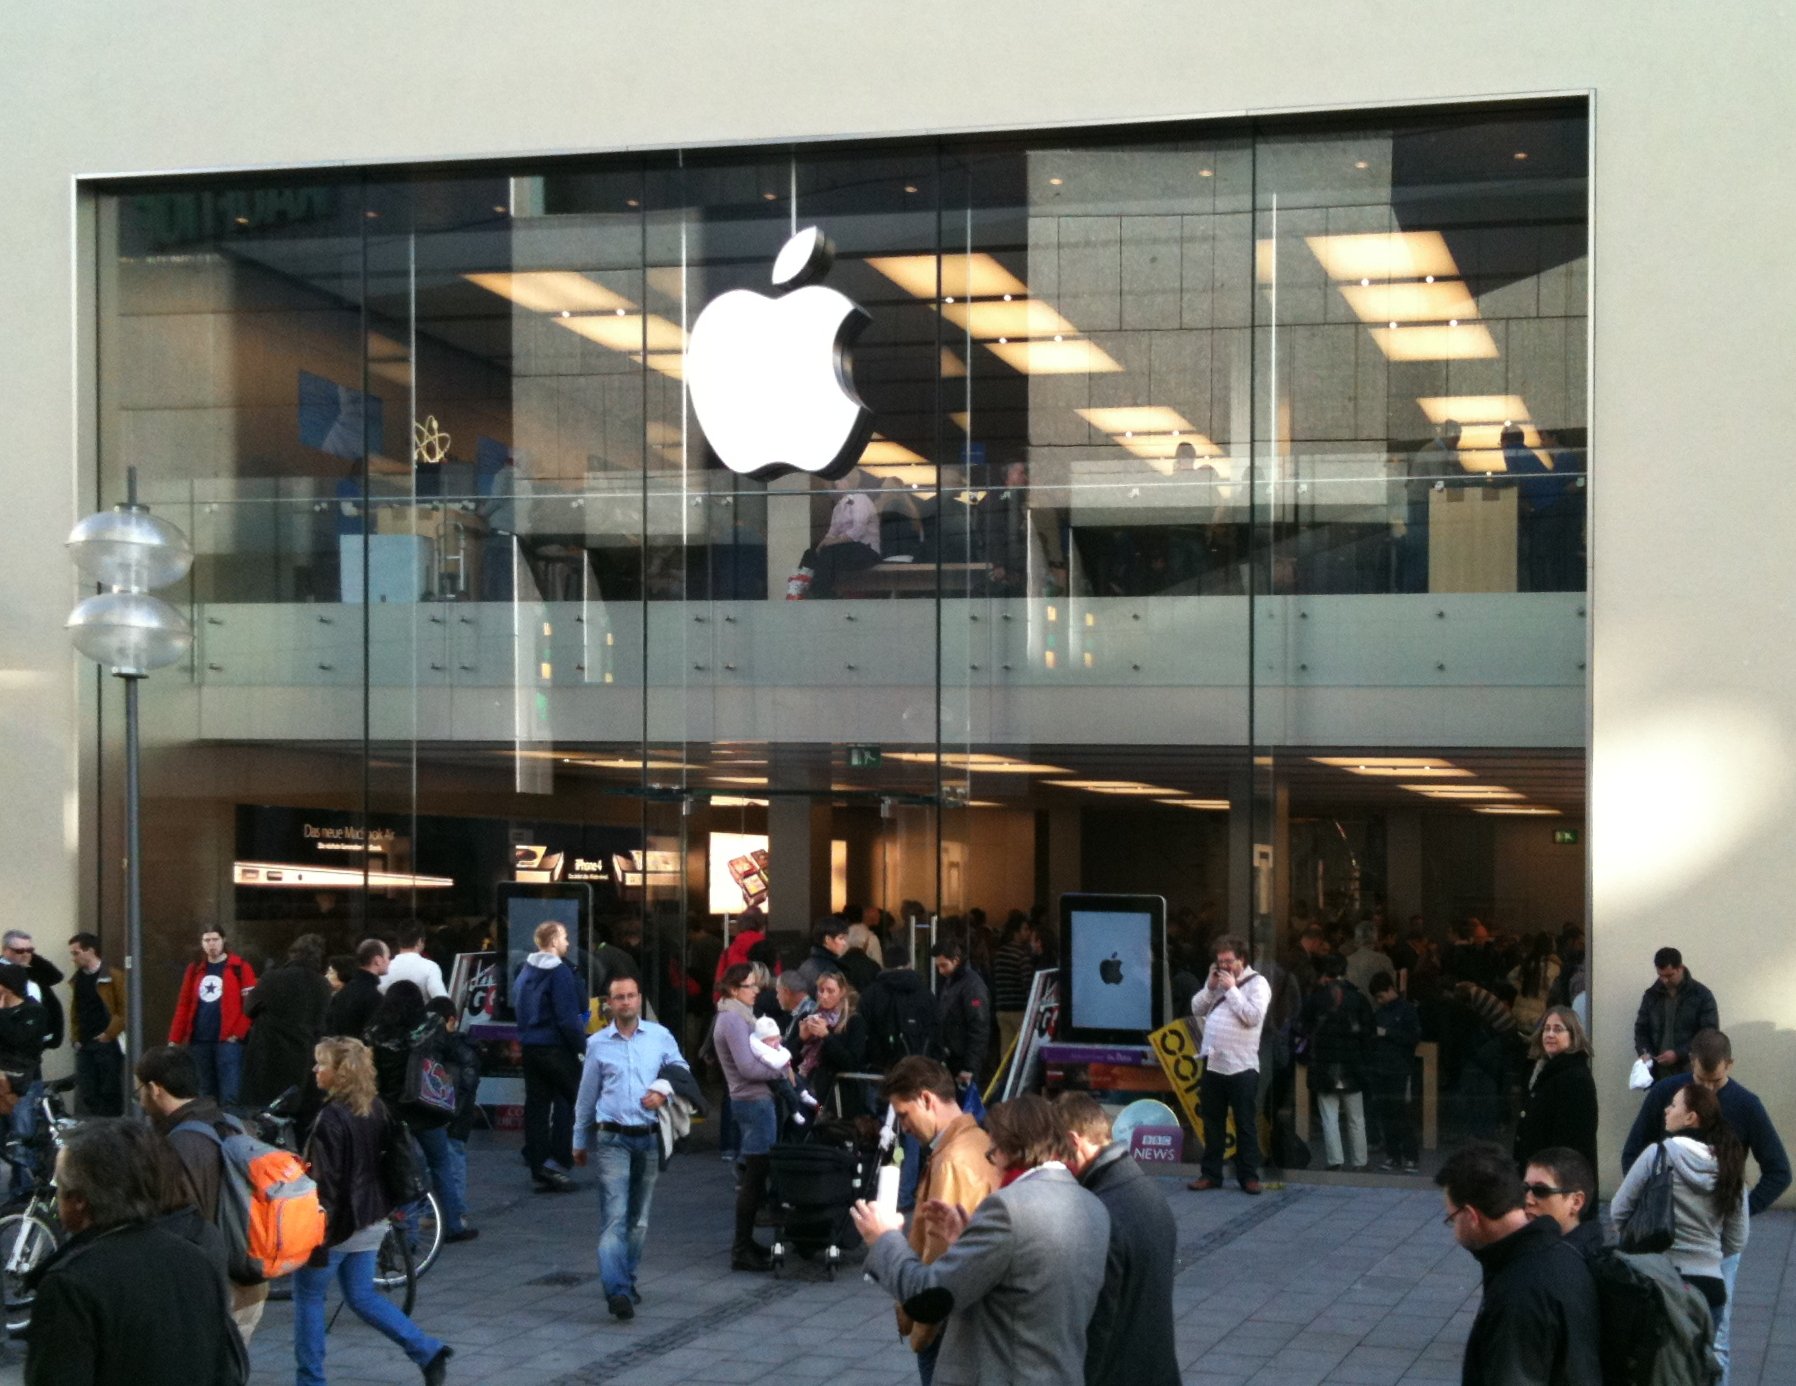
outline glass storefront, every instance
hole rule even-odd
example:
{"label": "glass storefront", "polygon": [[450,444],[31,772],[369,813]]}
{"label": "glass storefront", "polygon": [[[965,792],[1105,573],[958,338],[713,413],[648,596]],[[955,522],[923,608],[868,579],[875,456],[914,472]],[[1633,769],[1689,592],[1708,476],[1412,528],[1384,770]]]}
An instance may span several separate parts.
{"label": "glass storefront", "polygon": [[[1005,921],[1078,890],[1164,895],[1175,971],[1201,973],[1206,939],[1240,932],[1262,958],[1298,962],[1306,927],[1401,950],[1412,926],[1437,946],[1476,923],[1497,941],[1461,954],[1500,992],[1540,932],[1567,936],[1584,921],[1587,124],[1582,105],[1527,105],[1323,122],[1125,128],[1044,136],[567,159],[538,165],[157,181],[105,190],[97,265],[101,501],[119,500],[131,465],[144,501],[193,536],[194,660],[145,686],[145,904],[153,1033],[201,924],[219,924],[256,960],[315,930],[336,950],[415,915],[458,950],[489,929],[496,885],[524,868],[594,882],[600,933],[637,957],[662,1016],[697,1026],[720,933],[759,891],[795,962],[814,918],[853,905],[889,914],[888,958],[979,912],[995,943]],[[764,333],[718,346],[740,379],[780,377],[774,262],[795,232],[816,226],[835,250],[824,283],[865,312],[840,371],[871,414],[864,450],[838,481],[722,457],[695,405],[691,347],[700,313],[726,291],[761,294]],[[1441,1141],[1500,1127],[1502,1113],[1447,985],[1428,1002]],[[102,775],[120,752],[104,718]]]}

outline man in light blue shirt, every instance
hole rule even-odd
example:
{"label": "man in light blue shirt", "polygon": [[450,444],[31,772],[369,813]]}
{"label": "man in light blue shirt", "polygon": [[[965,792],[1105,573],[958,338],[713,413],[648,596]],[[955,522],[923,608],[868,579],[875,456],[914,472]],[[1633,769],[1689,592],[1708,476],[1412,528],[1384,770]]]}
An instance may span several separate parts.
{"label": "man in light blue shirt", "polygon": [[610,1313],[621,1321],[633,1318],[633,1305],[641,1300],[634,1281],[646,1237],[651,1199],[659,1168],[658,1112],[670,1095],[672,1086],[658,1076],[666,1064],[687,1068],[670,1030],[641,1018],[642,998],[639,981],[628,973],[612,976],[607,991],[611,1022],[588,1040],[574,1114],[573,1157],[576,1165],[585,1166],[590,1148],[599,1177],[601,1224],[597,1261]]}

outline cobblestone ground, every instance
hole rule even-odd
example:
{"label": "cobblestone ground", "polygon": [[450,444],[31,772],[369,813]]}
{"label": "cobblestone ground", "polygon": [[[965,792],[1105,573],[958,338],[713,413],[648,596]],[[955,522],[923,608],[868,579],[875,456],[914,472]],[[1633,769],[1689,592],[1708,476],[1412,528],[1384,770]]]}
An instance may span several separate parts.
{"label": "cobblestone ground", "polygon": [[[555,1196],[531,1193],[510,1137],[480,1133],[472,1144],[470,1179],[479,1240],[449,1248],[421,1283],[414,1316],[424,1329],[456,1346],[450,1381],[511,1386],[655,1386],[683,1382],[916,1382],[912,1356],[894,1333],[889,1298],[851,1266],[830,1283],[818,1266],[797,1261],[784,1279],[730,1272],[727,1261],[733,1175],[713,1153],[679,1156],[658,1183],[636,1318],[622,1325],[606,1314],[594,1256],[598,1196],[586,1171],[578,1194]],[[1180,1229],[1180,1264],[1174,1292],[1186,1386],[1312,1386],[1316,1383],[1457,1382],[1462,1346],[1478,1301],[1475,1265],[1440,1224],[1439,1192],[1418,1178],[1408,1187],[1305,1183],[1249,1199],[1230,1191],[1195,1196],[1169,1177],[1166,1186]],[[1734,1386],[1779,1386],[1796,1381],[1796,1215],[1779,1212],[1756,1220],[1741,1274],[1734,1339]],[[392,1386],[417,1379],[398,1349],[346,1314],[329,1337],[328,1373],[333,1386]],[[255,1382],[292,1380],[291,1308],[272,1303],[252,1346]],[[0,1386],[22,1381],[22,1349],[15,1343],[0,1358]]]}

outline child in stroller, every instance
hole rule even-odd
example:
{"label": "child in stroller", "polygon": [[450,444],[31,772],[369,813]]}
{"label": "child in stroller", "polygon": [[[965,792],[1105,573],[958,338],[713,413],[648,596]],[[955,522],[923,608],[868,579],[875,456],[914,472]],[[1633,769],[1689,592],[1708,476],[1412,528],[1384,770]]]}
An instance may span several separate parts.
{"label": "child in stroller", "polygon": [[755,1058],[775,1074],[770,1083],[782,1118],[801,1128],[806,1126],[819,1105],[818,1099],[799,1085],[794,1078],[791,1054],[782,1044],[779,1024],[771,1017],[763,1016],[756,1020],[754,1027],[754,1041],[751,1047]]}

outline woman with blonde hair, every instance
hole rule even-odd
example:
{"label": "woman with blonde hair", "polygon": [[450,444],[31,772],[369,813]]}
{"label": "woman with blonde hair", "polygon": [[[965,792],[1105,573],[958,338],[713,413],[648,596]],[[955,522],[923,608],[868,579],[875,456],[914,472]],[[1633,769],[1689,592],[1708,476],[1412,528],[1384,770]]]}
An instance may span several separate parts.
{"label": "woman with blonde hair", "polygon": [[1580,1019],[1569,1006],[1555,1006],[1546,1011],[1530,1042],[1528,1056],[1533,1062],[1518,1120],[1513,1152],[1519,1169],[1524,1170],[1535,1152],[1552,1147],[1567,1147],[1580,1153],[1596,1168],[1597,1094],[1591,1069],[1589,1043]]}
{"label": "woman with blonde hair", "polygon": [[[800,1023],[798,1033],[802,1049],[797,1065],[800,1076],[819,1101],[827,1104],[842,1074],[863,1071],[866,1059],[867,1028],[865,1019],[856,1013],[858,995],[841,971],[831,968],[819,972],[816,985],[817,1009]],[[846,1118],[867,1114],[872,1108],[862,1083],[852,1080],[841,1085],[840,1114]]]}
{"label": "woman with blonde hair", "polygon": [[306,1155],[327,1219],[326,1245],[292,1277],[298,1386],[324,1386],[325,1292],[334,1272],[347,1305],[364,1321],[401,1347],[422,1372],[426,1386],[443,1383],[452,1349],[420,1331],[398,1307],[379,1293],[373,1283],[375,1259],[395,1205],[382,1180],[383,1149],[388,1138],[389,1118],[377,1094],[377,1080],[371,1052],[360,1040],[333,1037],[316,1044],[314,1076],[325,1099],[307,1143]]}

